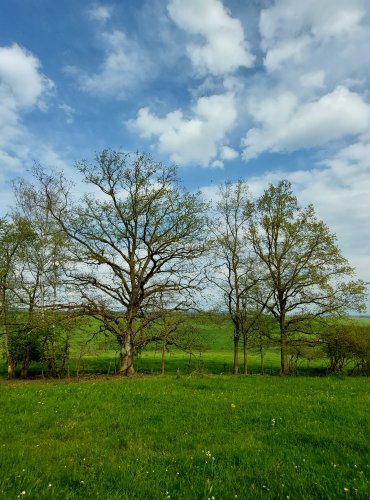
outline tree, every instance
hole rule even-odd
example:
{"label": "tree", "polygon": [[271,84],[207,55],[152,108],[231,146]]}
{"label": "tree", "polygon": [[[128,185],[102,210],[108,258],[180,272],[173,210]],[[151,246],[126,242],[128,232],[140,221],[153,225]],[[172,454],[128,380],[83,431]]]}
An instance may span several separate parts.
{"label": "tree", "polygon": [[343,373],[345,366],[352,366],[351,372],[370,376],[370,329],[368,324],[360,322],[358,319],[354,320],[327,321],[322,329],[320,336],[320,341],[328,360],[328,369],[329,373]]}
{"label": "tree", "polygon": [[[68,259],[67,242],[65,235],[60,229],[50,212],[41,186],[36,186],[24,180],[16,180],[13,185],[16,203],[12,213],[13,220],[22,220],[27,227],[32,228],[32,238],[19,249],[17,256],[17,285],[14,289],[19,306],[22,310],[22,328],[19,332],[18,349],[22,361],[21,377],[26,379],[33,352],[37,359],[48,359],[49,371],[55,373],[52,358],[55,351],[66,352],[66,346],[68,342],[61,326],[61,317],[64,321],[68,318],[64,315],[58,317],[56,303],[63,296],[64,274],[63,270]],[[35,174],[41,169],[35,167]]]}
{"label": "tree", "polygon": [[300,207],[288,181],[284,180],[275,185],[270,185],[257,202],[249,237],[254,250],[265,270],[266,276],[266,284],[271,293],[265,308],[276,318],[279,329],[281,356],[281,375],[288,373],[288,341],[294,334],[310,332],[309,323],[316,318],[328,315],[344,315],[348,310],[363,311],[366,288],[364,282],[353,278],[354,270],[342,255],[336,243],[335,237],[324,223],[317,219],[312,204],[304,209]]}
{"label": "tree", "polygon": [[[74,251],[76,261],[80,263],[79,268],[69,276],[83,299],[84,311],[99,319],[107,331],[114,335],[120,345],[121,359],[120,372],[126,376],[134,373],[133,359],[136,351],[152,340],[148,326],[154,319],[165,297],[168,309],[180,309],[189,307],[194,300],[194,291],[197,287],[201,273],[199,269],[199,258],[205,252],[205,206],[198,194],[189,194],[180,188],[175,167],[169,167],[156,162],[149,156],[143,153],[132,154],[105,150],[96,156],[96,161],[92,164],[82,160],[77,166],[87,183],[94,188],[95,192],[87,195],[75,205],[70,202],[67,189],[62,178],[41,176],[49,201],[49,209],[61,228],[75,242]],[[58,202],[54,204],[56,186]]]}
{"label": "tree", "polygon": [[236,183],[226,182],[219,190],[220,199],[216,207],[216,217],[210,228],[214,236],[213,251],[214,263],[211,267],[210,280],[221,291],[230,318],[233,324],[233,342],[234,346],[233,373],[237,374],[239,370],[239,344],[242,337],[244,346],[244,374],[248,372],[247,354],[248,340],[248,334],[255,320],[261,312],[261,308],[257,309],[254,300],[260,280],[256,260],[248,247],[247,234],[253,207],[247,184],[240,180]]}
{"label": "tree", "polygon": [[172,313],[162,314],[157,324],[153,327],[159,329],[159,333],[158,337],[161,347],[161,374],[164,374],[165,370],[165,360],[166,354],[173,347],[189,354],[191,359],[192,354],[195,352],[200,352],[204,350],[204,346],[198,330],[196,326],[189,316],[182,314]]}
{"label": "tree", "polygon": [[16,359],[13,340],[14,334],[13,330],[17,330],[16,317],[17,302],[16,298],[17,276],[17,259],[21,249],[33,239],[33,233],[30,227],[23,219],[11,220],[4,218],[0,220],[0,311],[2,328],[4,352],[6,358],[8,378],[11,379],[15,377]]}
{"label": "tree", "polygon": [[250,333],[253,347],[259,352],[260,358],[260,373],[263,375],[265,372],[265,352],[267,348],[272,346],[276,343],[274,337],[274,329],[276,325],[275,320],[271,315],[263,314],[263,310],[259,315],[255,314],[253,323],[251,327],[251,331]]}

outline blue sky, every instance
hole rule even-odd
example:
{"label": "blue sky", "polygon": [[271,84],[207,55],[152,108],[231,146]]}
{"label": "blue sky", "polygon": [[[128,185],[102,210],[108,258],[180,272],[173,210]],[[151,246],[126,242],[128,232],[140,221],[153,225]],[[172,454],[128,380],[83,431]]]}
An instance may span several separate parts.
{"label": "blue sky", "polygon": [[0,6],[0,209],[3,214],[12,201],[10,183],[14,177],[25,176],[35,160],[48,168],[63,168],[68,176],[75,179],[74,162],[81,159],[91,159],[96,151],[106,148],[148,151],[157,159],[178,164],[181,178],[188,189],[201,188],[208,198],[215,197],[218,183],[245,178],[256,196],[270,183],[288,177],[301,204],[313,203],[319,215],[337,235],[340,247],[363,279],[370,281],[370,142],[370,3],[366,0],[249,0],[123,0],[94,2],[89,0],[2,0]]}

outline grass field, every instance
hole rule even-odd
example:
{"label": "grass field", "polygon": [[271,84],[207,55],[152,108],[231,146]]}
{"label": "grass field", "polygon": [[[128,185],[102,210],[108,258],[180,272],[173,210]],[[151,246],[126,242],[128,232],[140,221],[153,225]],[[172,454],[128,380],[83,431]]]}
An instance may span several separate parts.
{"label": "grass field", "polygon": [[0,499],[30,498],[37,499],[271,499],[370,499],[370,398],[368,377],[316,377],[311,375],[326,373],[321,360],[311,366],[301,365],[299,373],[312,376],[278,378],[279,356],[277,350],[271,349],[266,356],[266,376],[260,376],[258,354],[252,352],[250,356],[251,377],[231,376],[232,360],[232,344],[230,323],[203,320],[199,325],[206,349],[193,355],[172,351],[167,355],[166,376],[159,376],[161,350],[151,349],[141,354],[135,363],[141,374],[127,380],[114,375],[116,348],[113,339],[98,337],[88,341],[80,335],[71,338],[72,355],[69,367],[71,377],[59,380],[37,379],[26,381],[0,379]]}
{"label": "grass field", "polygon": [[0,386],[0,498],[101,499],[230,499],[235,498],[310,499],[370,498],[369,412],[370,402],[368,380],[364,378],[288,378],[253,376],[168,376],[142,376],[127,380],[111,377],[82,382],[60,381],[3,382]]}

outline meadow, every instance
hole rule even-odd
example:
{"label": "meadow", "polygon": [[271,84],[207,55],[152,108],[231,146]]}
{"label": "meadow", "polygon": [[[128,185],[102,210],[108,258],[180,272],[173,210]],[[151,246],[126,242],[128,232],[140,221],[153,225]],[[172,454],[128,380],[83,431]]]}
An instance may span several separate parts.
{"label": "meadow", "polygon": [[[259,375],[258,353],[250,355],[251,376],[230,376],[232,357],[230,325],[222,323],[216,328],[206,321],[201,328],[208,342],[208,349],[191,357],[183,353],[168,353],[167,374],[160,376],[160,351],[153,349],[142,354],[136,362],[141,372],[129,380],[114,374],[115,347],[109,338],[94,338],[85,346],[80,338],[74,339],[70,377],[58,380],[37,378],[27,381],[0,381],[0,498],[67,499],[293,499],[332,499],[351,498],[368,499],[370,495],[370,398],[368,377],[318,377],[312,367],[302,366],[302,372],[312,376],[278,377],[278,353],[273,350],[266,356],[266,376]],[[83,346],[84,357],[79,356]]]}
{"label": "meadow", "polygon": [[369,442],[369,403],[368,380],[364,378],[315,378],[293,377],[284,378],[264,376],[236,377],[220,375],[168,376],[141,376],[130,379],[110,377],[82,382],[61,381],[39,382],[7,382],[0,385],[1,402],[0,419],[0,498],[101,499],[227,499],[238,498],[309,499],[370,498]]}

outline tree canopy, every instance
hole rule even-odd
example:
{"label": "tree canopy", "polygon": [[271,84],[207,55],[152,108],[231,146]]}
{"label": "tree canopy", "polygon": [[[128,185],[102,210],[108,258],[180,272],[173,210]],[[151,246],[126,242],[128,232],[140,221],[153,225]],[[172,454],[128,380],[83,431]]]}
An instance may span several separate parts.
{"label": "tree canopy", "polygon": [[275,185],[271,185],[256,202],[254,217],[250,229],[250,240],[254,250],[264,268],[264,280],[271,293],[265,309],[275,317],[279,327],[281,350],[281,373],[285,375],[288,371],[287,347],[290,336],[299,333],[313,332],[309,325],[311,320],[327,315],[341,315],[350,310],[360,312],[364,310],[364,296],[367,288],[363,281],[353,279],[354,270],[342,255],[337,245],[335,237],[324,223],[318,219],[312,204],[305,208],[300,207],[289,182],[284,180]]}
{"label": "tree canopy", "polygon": [[[205,205],[198,194],[191,194],[181,189],[175,167],[155,162],[150,156],[142,153],[131,154],[105,150],[97,155],[95,163],[79,162],[78,167],[86,182],[96,190],[93,194],[87,194],[76,204],[55,205],[48,189],[50,182],[45,184],[51,212],[65,232],[75,242],[74,255],[79,264],[70,277],[82,297],[86,311],[100,319],[106,329],[116,337],[121,347],[121,370],[125,375],[134,373],[133,355],[154,338],[147,335],[149,322],[154,321],[165,300],[167,309],[183,309],[191,307],[194,292],[199,282],[200,271],[195,262],[204,254]],[[67,198],[67,190],[61,181],[58,188]]]}
{"label": "tree canopy", "polygon": [[[289,370],[288,353],[302,343],[327,342],[329,352],[336,334],[350,338],[346,333],[324,333],[318,320],[322,318],[342,318],[350,311],[363,311],[367,285],[355,277],[354,270],[340,251],[335,236],[317,216],[313,206],[301,207],[287,179],[269,186],[258,199],[253,200],[246,182],[226,183],[219,189],[218,200],[211,210],[199,193],[189,193],[181,187],[175,166],[162,164],[146,154],[104,150],[92,162],[82,161],[75,164],[87,186],[86,193],[77,200],[72,196],[71,185],[62,173],[46,171],[39,166],[34,169],[35,185],[21,180],[14,185],[16,204],[10,216],[0,220],[0,308],[5,352],[9,376],[13,377],[18,357],[22,363],[22,374],[26,376],[33,351],[43,343],[43,358],[55,368],[55,356],[47,354],[47,349],[67,354],[68,334],[64,336],[58,328],[56,311],[63,311],[61,323],[71,315],[95,317],[100,331],[114,336],[120,352],[120,372],[125,375],[134,374],[134,357],[151,342],[159,343],[163,348],[163,367],[165,349],[170,345],[189,350],[194,346],[200,347],[196,333],[179,315],[201,309],[205,302],[203,291],[205,287],[216,289],[222,297],[221,313],[225,311],[233,326],[234,359],[233,373],[238,373],[239,341],[243,339],[244,373],[247,373],[248,346],[251,340],[258,346],[262,365],[266,345],[276,341],[276,330],[280,347],[280,372],[285,375]],[[364,367],[368,360],[368,353],[356,339],[356,355]],[[12,315],[23,321],[21,329],[10,328]]]}

